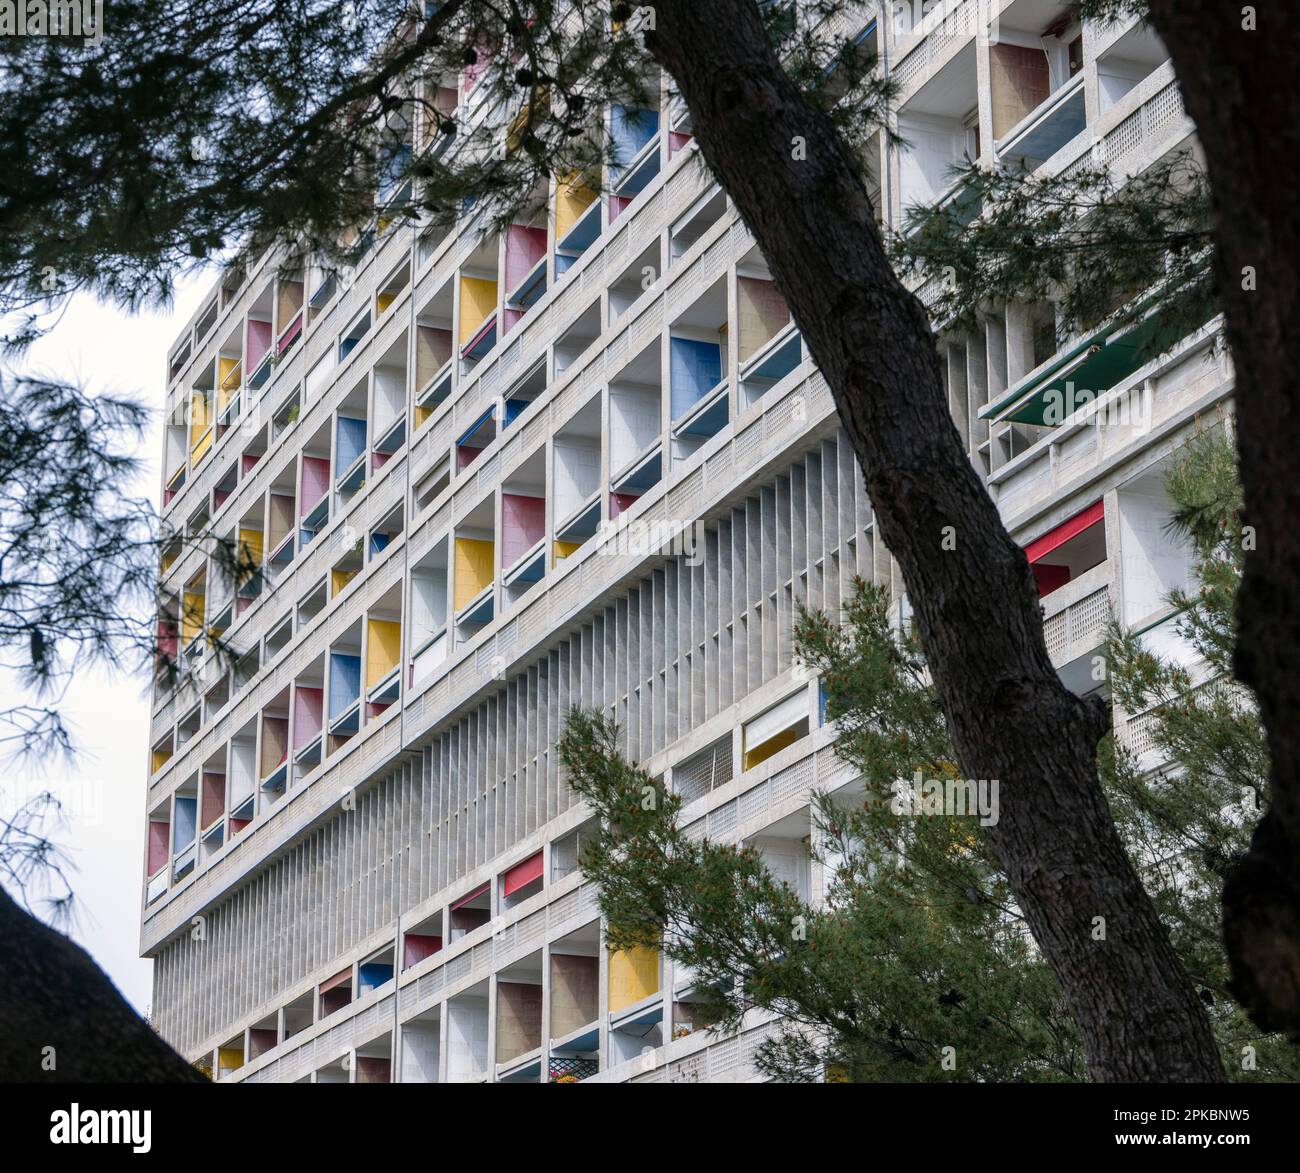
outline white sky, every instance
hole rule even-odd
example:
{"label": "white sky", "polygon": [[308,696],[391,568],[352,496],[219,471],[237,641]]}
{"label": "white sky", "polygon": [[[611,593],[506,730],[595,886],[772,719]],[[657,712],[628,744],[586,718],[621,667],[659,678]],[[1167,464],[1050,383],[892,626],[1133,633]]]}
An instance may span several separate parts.
{"label": "white sky", "polygon": [[[80,921],[70,934],[89,951],[130,1002],[143,1014],[151,998],[151,963],[138,958],[148,744],[148,680],[98,670],[74,682],[61,709],[71,727],[78,752],[73,764],[42,772],[0,761],[0,803],[8,815],[23,795],[49,788],[67,804],[67,825],[53,835],[78,868],[70,877],[80,908]],[[146,464],[135,493],[158,502],[160,494],[161,414],[167,349],[209,289],[213,277],[204,273],[179,282],[174,307],[131,315],[84,295],[73,299],[57,326],[16,364],[17,371],[78,378],[87,389],[131,394],[157,410],[141,455]],[[13,681],[0,672],[0,706],[7,706],[19,698]]]}

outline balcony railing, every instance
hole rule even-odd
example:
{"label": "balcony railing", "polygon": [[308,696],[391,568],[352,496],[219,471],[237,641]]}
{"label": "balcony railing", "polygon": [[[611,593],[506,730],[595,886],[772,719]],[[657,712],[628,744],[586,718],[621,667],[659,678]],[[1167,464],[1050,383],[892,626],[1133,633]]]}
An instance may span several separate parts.
{"label": "balcony railing", "polygon": [[1054,662],[1067,653],[1080,654],[1080,649],[1088,649],[1099,645],[1111,616],[1109,589],[1111,562],[1107,560],[1045,598],[1044,634],[1049,654]]}
{"label": "balcony railing", "polygon": [[552,1057],[548,1064],[548,1083],[574,1083],[584,1081],[599,1072],[599,1062],[595,1059],[560,1057]]}

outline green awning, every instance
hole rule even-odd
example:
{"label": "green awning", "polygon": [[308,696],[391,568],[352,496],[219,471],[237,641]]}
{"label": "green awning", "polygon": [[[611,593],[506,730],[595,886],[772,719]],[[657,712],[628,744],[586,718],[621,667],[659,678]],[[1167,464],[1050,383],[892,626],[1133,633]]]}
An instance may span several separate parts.
{"label": "green awning", "polygon": [[1086,393],[1090,392],[1093,401],[1120,383],[1179,340],[1184,331],[1164,325],[1158,311],[1134,322],[1134,317],[1098,330],[1065,352],[1044,371],[1032,374],[1012,388],[997,402],[986,405],[979,413],[981,419],[1001,418],[1020,423],[1054,426],[1089,401]]}

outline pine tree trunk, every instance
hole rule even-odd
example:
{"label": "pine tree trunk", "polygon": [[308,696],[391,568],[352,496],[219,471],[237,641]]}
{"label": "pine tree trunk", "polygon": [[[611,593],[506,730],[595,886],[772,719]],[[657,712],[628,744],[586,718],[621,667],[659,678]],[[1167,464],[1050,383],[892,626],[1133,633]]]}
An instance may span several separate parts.
{"label": "pine tree trunk", "polygon": [[1248,7],[1209,0],[1150,0],[1151,20],[1171,53],[1186,107],[1196,125],[1213,192],[1217,249],[1216,273],[1236,376],[1235,404],[1247,543],[1237,610],[1239,627],[1234,674],[1255,690],[1271,756],[1270,808],[1258,826],[1250,852],[1224,889],[1225,934],[1234,991],[1259,1027],[1300,1035],[1300,529],[1296,523],[1296,469],[1300,443],[1300,110],[1295,92],[1300,73],[1300,22],[1293,7],[1265,4]]}
{"label": "pine tree trunk", "polygon": [[656,28],[645,37],[651,52],[674,77],[690,109],[703,156],[753,232],[832,393],[861,464],[880,536],[898,560],[963,769],[969,777],[1000,780],[1000,821],[987,832],[1038,943],[1061,984],[1085,1042],[1092,1077],[1110,1081],[1218,1080],[1223,1074],[1210,1023],[1118,838],[1098,779],[1095,748],[1109,721],[1101,702],[1080,700],[1061,685],[1045,649],[1040,605],[1025,555],[1009,536],[966,455],[948,411],[936,346],[925,311],[890,269],[855,162],[826,115],[804,101],[765,41],[753,0],[671,0],[654,5]]}
{"label": "pine tree trunk", "polygon": [[135,1013],[105,975],[83,949],[28,914],[0,890],[0,1082],[206,1082],[206,1078],[190,1065]]}

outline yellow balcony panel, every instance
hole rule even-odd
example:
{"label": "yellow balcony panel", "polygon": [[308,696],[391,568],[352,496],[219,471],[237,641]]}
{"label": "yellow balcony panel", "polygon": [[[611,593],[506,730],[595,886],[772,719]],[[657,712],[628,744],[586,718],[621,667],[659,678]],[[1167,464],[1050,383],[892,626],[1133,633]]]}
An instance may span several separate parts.
{"label": "yellow balcony panel", "polygon": [[366,684],[368,689],[384,680],[399,665],[401,644],[401,625],[399,621],[392,621],[370,618],[367,622],[367,647]]}
{"label": "yellow balcony panel", "polygon": [[608,980],[609,1000],[609,1012],[614,1013],[651,996],[659,990],[659,951],[649,947],[639,946],[629,950],[611,952],[609,956]]}
{"label": "yellow balcony panel", "polygon": [[[182,615],[181,629],[182,643],[186,645],[202,631],[204,617],[203,600],[202,596],[196,596],[185,595],[186,600]],[[195,602],[190,601],[196,598]]]}
{"label": "yellow balcony panel", "polygon": [[251,567],[260,566],[264,558],[263,535],[262,530],[240,528],[238,536],[240,561]]}
{"label": "yellow balcony panel", "polygon": [[213,428],[208,428],[192,446],[191,455],[191,461],[195,466],[207,455],[211,448],[214,435]]}
{"label": "yellow balcony panel", "polygon": [[553,565],[568,557],[580,549],[583,543],[568,541],[557,540],[553,543],[554,561]]}
{"label": "yellow balcony panel", "polygon": [[219,357],[218,362],[218,371],[219,387],[223,390],[229,392],[239,388],[240,383],[241,365],[240,359],[225,357]]}
{"label": "yellow balcony panel", "polygon": [[337,569],[331,570],[331,598],[341,593],[358,573],[357,569]]}
{"label": "yellow balcony panel", "polygon": [[458,612],[476,598],[492,583],[494,574],[494,543],[489,540],[458,538],[454,542],[455,567],[454,609]]}
{"label": "yellow balcony panel", "polygon": [[570,174],[557,182],[556,197],[556,236],[557,240],[565,236],[599,195],[597,190],[590,186],[584,176],[577,174]]}
{"label": "yellow balcony panel", "polygon": [[470,340],[492,313],[497,309],[497,283],[494,279],[460,276],[460,289],[459,340],[462,345]]}

